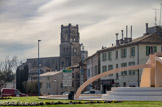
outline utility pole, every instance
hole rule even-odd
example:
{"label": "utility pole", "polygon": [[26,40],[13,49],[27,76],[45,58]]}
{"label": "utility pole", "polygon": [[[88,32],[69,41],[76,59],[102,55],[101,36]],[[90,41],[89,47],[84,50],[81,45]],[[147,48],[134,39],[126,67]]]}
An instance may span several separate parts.
{"label": "utility pole", "polygon": [[39,51],[39,42],[42,40],[38,40],[38,96],[40,96],[40,77],[39,79],[40,71],[40,64]]}
{"label": "utility pole", "polygon": [[160,5],[160,15],[159,22],[159,26],[161,26],[161,15],[162,3]]}
{"label": "utility pole", "polygon": [[155,22],[155,27],[157,24],[157,10],[160,10],[155,8],[154,7],[155,13],[155,20],[154,18]]}

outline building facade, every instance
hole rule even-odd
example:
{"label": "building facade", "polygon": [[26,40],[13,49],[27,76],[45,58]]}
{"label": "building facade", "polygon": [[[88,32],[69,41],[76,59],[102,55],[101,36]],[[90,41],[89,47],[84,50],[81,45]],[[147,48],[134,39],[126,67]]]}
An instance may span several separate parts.
{"label": "building facade", "polygon": [[68,26],[65,26],[61,25],[61,37],[60,52],[60,64],[61,68],[64,67],[66,67],[77,64],[78,63],[81,61],[81,52],[80,54],[81,49],[80,40],[79,33],[78,29],[79,31],[78,25],[74,26],[73,27],[70,23]]}
{"label": "building facade", "polygon": [[42,86],[40,91],[42,95],[51,95],[49,94],[54,95],[60,95],[64,92],[67,92],[68,90],[68,88],[67,87],[63,87],[62,80],[63,77],[61,76],[63,76],[61,71],[59,72],[48,72],[40,75],[40,80],[42,84]]}
{"label": "building facade", "polygon": [[[82,82],[85,81],[84,77],[85,72],[83,73],[81,72],[85,70],[86,71],[84,67],[79,67],[81,66],[74,67],[75,65],[79,65],[87,58],[88,54],[89,53],[85,50],[81,50],[81,46],[83,46],[83,44],[80,44],[80,38],[79,29],[78,25],[74,26],[70,24],[66,25],[68,26],[61,25],[60,44],[60,56],[56,57],[48,57],[40,58],[40,72],[43,84],[42,91],[43,94],[61,94],[64,90],[64,92],[69,90],[75,92],[80,85],[80,83],[84,83]],[[38,78],[38,58],[29,58],[31,59],[27,59],[26,63],[23,63],[21,66],[17,67],[21,70],[22,68],[23,70],[25,65],[28,65],[29,71],[28,76],[28,80],[37,80]],[[69,68],[67,67],[71,67],[73,69],[72,78],[72,87],[71,85],[69,89],[63,89],[68,87],[60,88],[60,84],[64,83],[62,81],[63,77],[61,73],[57,74],[52,73],[54,72],[58,73],[56,72]],[[53,77],[54,79],[56,75],[59,76],[59,80],[55,80],[58,81],[60,82],[57,84],[54,83],[52,79]],[[54,87],[56,88],[55,84],[56,85],[58,85],[58,91],[55,90]],[[46,88],[48,88],[48,91],[46,91]],[[47,83],[49,86],[46,86]],[[82,76],[79,75],[81,74]],[[46,79],[48,78],[49,80]],[[81,81],[80,80],[81,77]]]}
{"label": "building facade", "polygon": [[[87,63],[87,79],[89,79],[94,76],[100,74],[100,55],[99,57],[100,53],[98,52],[96,52],[96,53],[86,59]],[[100,86],[101,82],[99,78],[98,80],[94,81],[93,83],[88,86],[88,90],[100,90]]]}
{"label": "building facade", "polygon": [[[40,67],[42,72],[40,72],[41,74],[46,72],[53,71],[59,71],[63,69],[65,69],[70,66],[80,63],[81,59],[81,54],[82,56],[81,50],[80,37],[79,33],[79,29],[78,25],[74,26],[70,24],[66,26],[62,25],[61,24],[61,28],[60,51],[60,56],[56,57],[48,57],[40,58],[40,63],[41,67]],[[29,58],[31,59],[27,59],[26,63],[23,64],[23,65],[19,66],[20,70],[25,65],[28,65],[29,69],[29,77],[30,81],[34,77],[37,77],[37,72],[38,59],[36,58]],[[49,70],[45,68],[49,68],[51,70]],[[34,78],[36,79],[38,78]]]}
{"label": "building facade", "polygon": [[[141,64],[145,64],[148,59],[149,55],[158,52],[162,52],[162,32],[161,34],[162,28],[157,26],[154,28],[147,28],[146,26],[146,33],[142,36],[138,38],[132,40],[131,38],[127,38],[127,35],[125,39],[116,40],[116,46],[113,46],[99,51],[100,53],[100,67],[101,73],[114,69],[122,67],[137,65]],[[101,78],[101,90],[104,92],[106,92],[106,90],[111,90],[109,89],[113,86],[128,87],[137,87],[140,85],[140,81],[142,72],[142,70],[129,70],[127,71],[123,71],[120,73],[118,73],[106,76]]]}

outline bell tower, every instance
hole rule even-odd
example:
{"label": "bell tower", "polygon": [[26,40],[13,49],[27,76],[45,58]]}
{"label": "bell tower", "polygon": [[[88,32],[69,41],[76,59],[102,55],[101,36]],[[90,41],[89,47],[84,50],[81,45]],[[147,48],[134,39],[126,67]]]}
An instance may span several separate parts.
{"label": "bell tower", "polygon": [[81,46],[79,42],[80,40],[79,34],[79,30],[78,25],[74,26],[73,26],[70,24],[66,26],[62,25],[61,26],[61,37],[60,52],[60,64],[63,69],[63,67],[67,67],[73,65],[74,65],[80,62],[81,58],[80,52],[81,50]]}

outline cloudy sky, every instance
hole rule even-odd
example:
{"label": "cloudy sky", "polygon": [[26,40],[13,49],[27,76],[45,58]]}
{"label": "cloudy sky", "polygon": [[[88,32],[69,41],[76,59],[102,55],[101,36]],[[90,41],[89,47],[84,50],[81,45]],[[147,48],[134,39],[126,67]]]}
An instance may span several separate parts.
{"label": "cloudy sky", "polygon": [[[115,43],[115,33],[120,33],[121,29],[125,29],[126,24],[127,26],[133,25],[133,38],[141,36],[145,31],[145,23],[148,22],[149,26],[153,26],[155,22],[154,21],[155,13],[154,8],[160,8],[160,4],[162,0],[0,0],[0,57],[1,59],[6,56],[17,56],[22,59],[37,57],[37,43],[38,39],[42,39],[40,46],[40,56],[43,57],[59,56],[60,32],[61,24],[66,25],[70,23],[73,25],[79,24],[80,42],[84,44],[86,49],[89,53],[90,56],[103,46],[109,47],[113,43]],[[160,11],[158,11],[157,13],[158,21]]]}

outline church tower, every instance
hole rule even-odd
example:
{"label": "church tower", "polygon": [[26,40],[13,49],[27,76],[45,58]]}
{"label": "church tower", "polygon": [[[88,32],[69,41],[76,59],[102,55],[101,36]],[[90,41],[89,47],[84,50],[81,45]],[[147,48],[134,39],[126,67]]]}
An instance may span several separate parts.
{"label": "church tower", "polygon": [[81,46],[79,42],[80,40],[79,34],[79,30],[78,25],[74,26],[73,26],[70,24],[66,26],[61,25],[61,37],[60,52],[60,64],[63,69],[63,67],[67,67],[73,65],[74,65],[80,62],[81,58],[80,52],[81,50]]}

